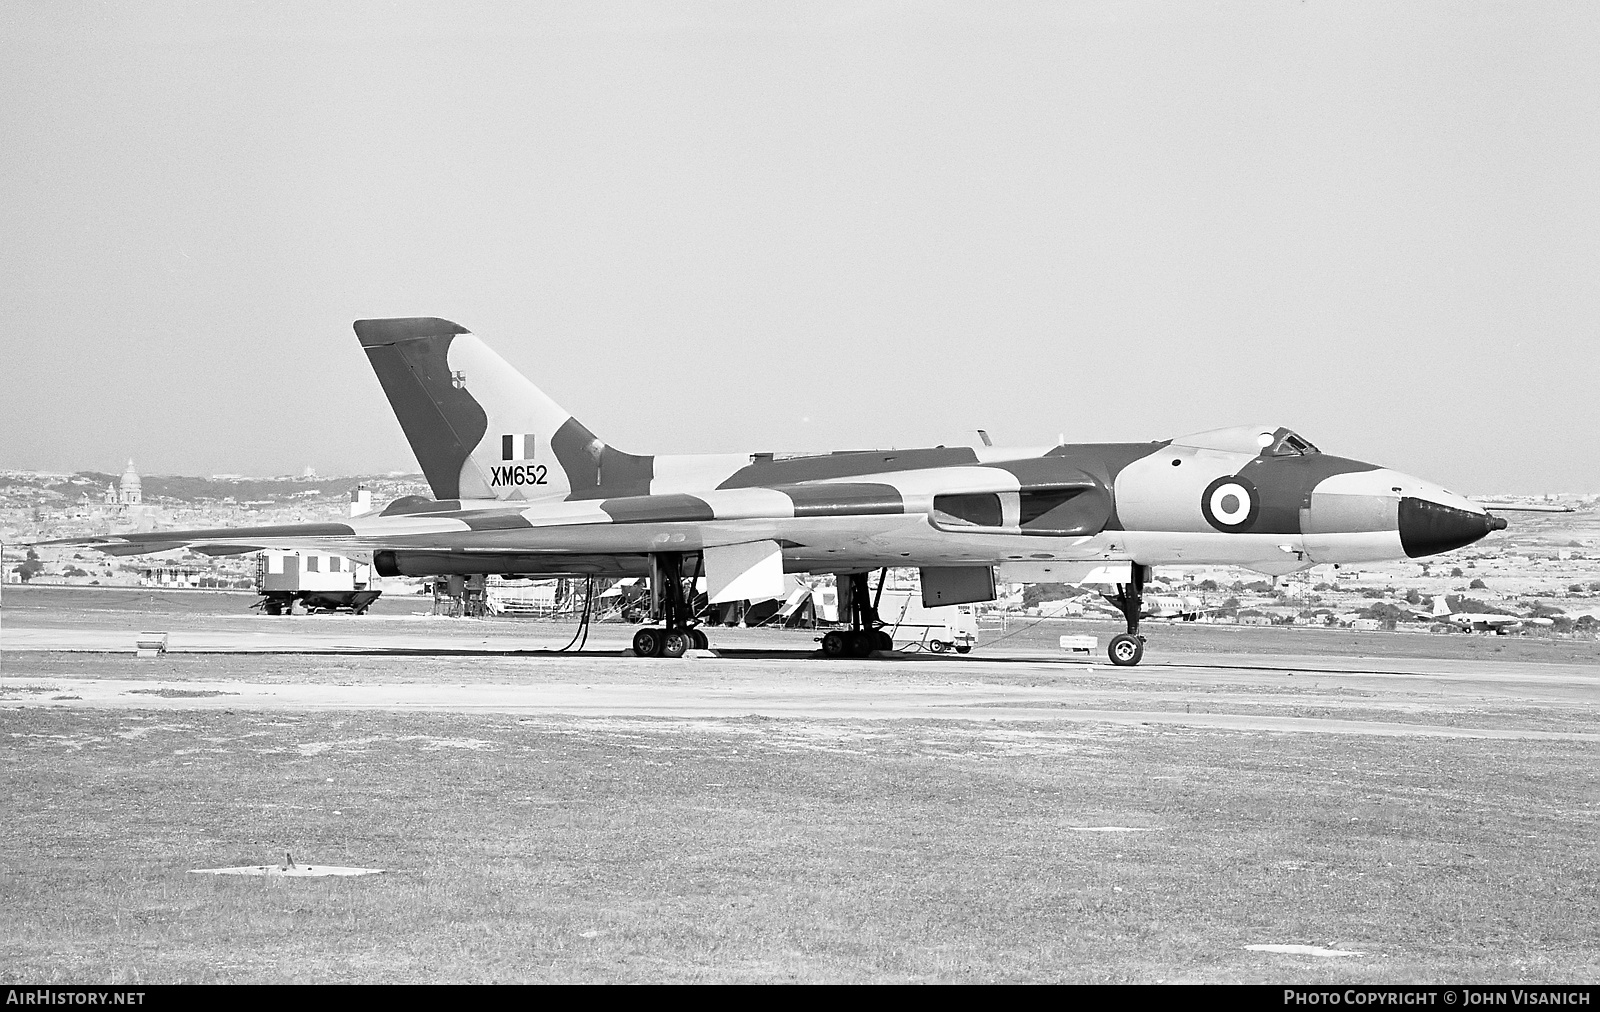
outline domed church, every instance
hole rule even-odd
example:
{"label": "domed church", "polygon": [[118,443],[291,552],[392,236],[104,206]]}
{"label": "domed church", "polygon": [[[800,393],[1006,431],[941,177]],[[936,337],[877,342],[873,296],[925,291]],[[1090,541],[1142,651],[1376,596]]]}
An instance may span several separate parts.
{"label": "domed church", "polygon": [[108,484],[104,499],[106,505],[128,506],[142,504],[142,481],[134,466],[134,463],[130,457],[125,471],[120,478],[120,487]]}

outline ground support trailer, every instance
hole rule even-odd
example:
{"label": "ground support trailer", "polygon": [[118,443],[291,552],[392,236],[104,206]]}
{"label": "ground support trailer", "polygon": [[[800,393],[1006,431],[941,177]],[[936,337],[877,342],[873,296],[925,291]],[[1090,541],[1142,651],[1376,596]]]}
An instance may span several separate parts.
{"label": "ground support trailer", "polygon": [[916,646],[938,653],[952,650],[961,654],[969,653],[977,643],[978,627],[975,605],[966,604],[929,607],[924,604],[920,589],[889,587],[884,590],[877,606],[879,618],[899,649]]}
{"label": "ground support trailer", "polygon": [[381,594],[381,590],[369,589],[370,568],[337,555],[309,552],[288,552],[269,550],[260,553],[257,558],[257,590],[263,596],[257,605],[267,615],[293,615],[297,604],[307,613],[328,612],[349,612],[362,615]]}

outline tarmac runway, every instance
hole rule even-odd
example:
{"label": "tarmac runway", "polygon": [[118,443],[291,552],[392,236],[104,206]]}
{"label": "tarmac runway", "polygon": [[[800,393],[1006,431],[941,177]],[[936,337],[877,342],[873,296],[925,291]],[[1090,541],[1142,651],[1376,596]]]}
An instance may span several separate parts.
{"label": "tarmac runway", "polygon": [[[863,660],[828,660],[815,656],[807,633],[713,630],[713,653],[674,660],[634,658],[625,651],[629,627],[598,627],[582,653],[556,652],[569,634],[549,626],[386,619],[273,620],[235,615],[186,619],[168,634],[170,654],[156,659],[135,659],[125,616],[42,620],[26,613],[5,623],[1,704],[85,708],[435,711],[581,717],[822,719],[833,720],[1055,721],[1201,727],[1222,730],[1600,742],[1600,673],[1587,665],[1421,657],[1150,653],[1163,658],[1132,668],[1114,668],[1101,658],[1021,646],[966,656],[896,653]],[[42,679],[59,691],[23,691],[20,681]]]}
{"label": "tarmac runway", "polygon": [[143,680],[81,679],[69,684],[73,697],[45,701],[51,706],[163,710],[216,709],[285,710],[426,710],[448,712],[497,712],[532,716],[816,719],[855,720],[1071,721],[1116,724],[1161,724],[1247,731],[1312,732],[1393,736],[1600,741],[1600,733],[1516,728],[1449,726],[1374,720],[1320,718],[1229,712],[1176,713],[1168,711],[1084,707],[1071,700],[1033,690],[980,685],[936,686],[912,683],[896,689],[763,690],[740,686],[617,684],[465,685],[423,684],[328,685],[256,683],[218,680],[151,683]]}

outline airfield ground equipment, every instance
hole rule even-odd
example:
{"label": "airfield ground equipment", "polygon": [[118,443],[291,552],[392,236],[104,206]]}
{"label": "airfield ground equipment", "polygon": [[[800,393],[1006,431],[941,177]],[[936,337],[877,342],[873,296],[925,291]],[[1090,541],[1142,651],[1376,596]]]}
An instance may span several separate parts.
{"label": "airfield ground equipment", "polygon": [[1098,650],[1098,637],[1090,635],[1061,635],[1059,639],[1059,645],[1061,649],[1070,653],[1080,653],[1093,654]]}
{"label": "airfield ground equipment", "polygon": [[382,592],[369,588],[370,569],[341,556],[324,553],[267,550],[257,555],[256,587],[262,598],[257,605],[266,615],[292,615],[297,605],[307,613],[326,612],[349,612],[363,615]]}
{"label": "airfield ground equipment", "polygon": [[890,586],[881,592],[877,606],[882,621],[895,643],[921,647],[935,653],[953,651],[962,654],[970,653],[977,642],[978,624],[975,605],[969,604],[927,606],[919,587],[913,582]]}

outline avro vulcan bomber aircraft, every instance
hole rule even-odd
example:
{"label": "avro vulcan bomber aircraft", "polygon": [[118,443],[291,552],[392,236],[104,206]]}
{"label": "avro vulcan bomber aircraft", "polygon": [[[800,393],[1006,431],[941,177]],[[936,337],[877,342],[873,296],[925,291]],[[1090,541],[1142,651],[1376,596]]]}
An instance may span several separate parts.
{"label": "avro vulcan bomber aircraft", "polygon": [[1468,545],[1507,524],[1467,498],[1407,474],[1326,453],[1281,424],[1245,425],[1146,443],[1087,443],[1029,447],[955,446],[816,454],[637,455],[612,447],[560,407],[477,337],[446,319],[360,320],[353,326],[433,491],[433,498],[407,497],[345,522],[125,534],[73,541],[123,556],[187,547],[219,555],[269,548],[317,550],[370,559],[379,575],[649,576],[657,625],[637,632],[632,646],[642,656],[677,656],[706,642],[684,592],[704,576],[710,603],[781,596],[784,572],[837,573],[849,629],[824,636],[824,655],[860,656],[892,645],[877,616],[868,574],[891,567],[918,567],[928,606],[992,600],[997,582],[1073,582],[1111,586],[1128,628],[1108,645],[1114,664],[1136,665],[1144,652],[1139,627],[1144,586],[1154,565],[1229,564],[1280,575],[1318,564],[1420,558]]}

